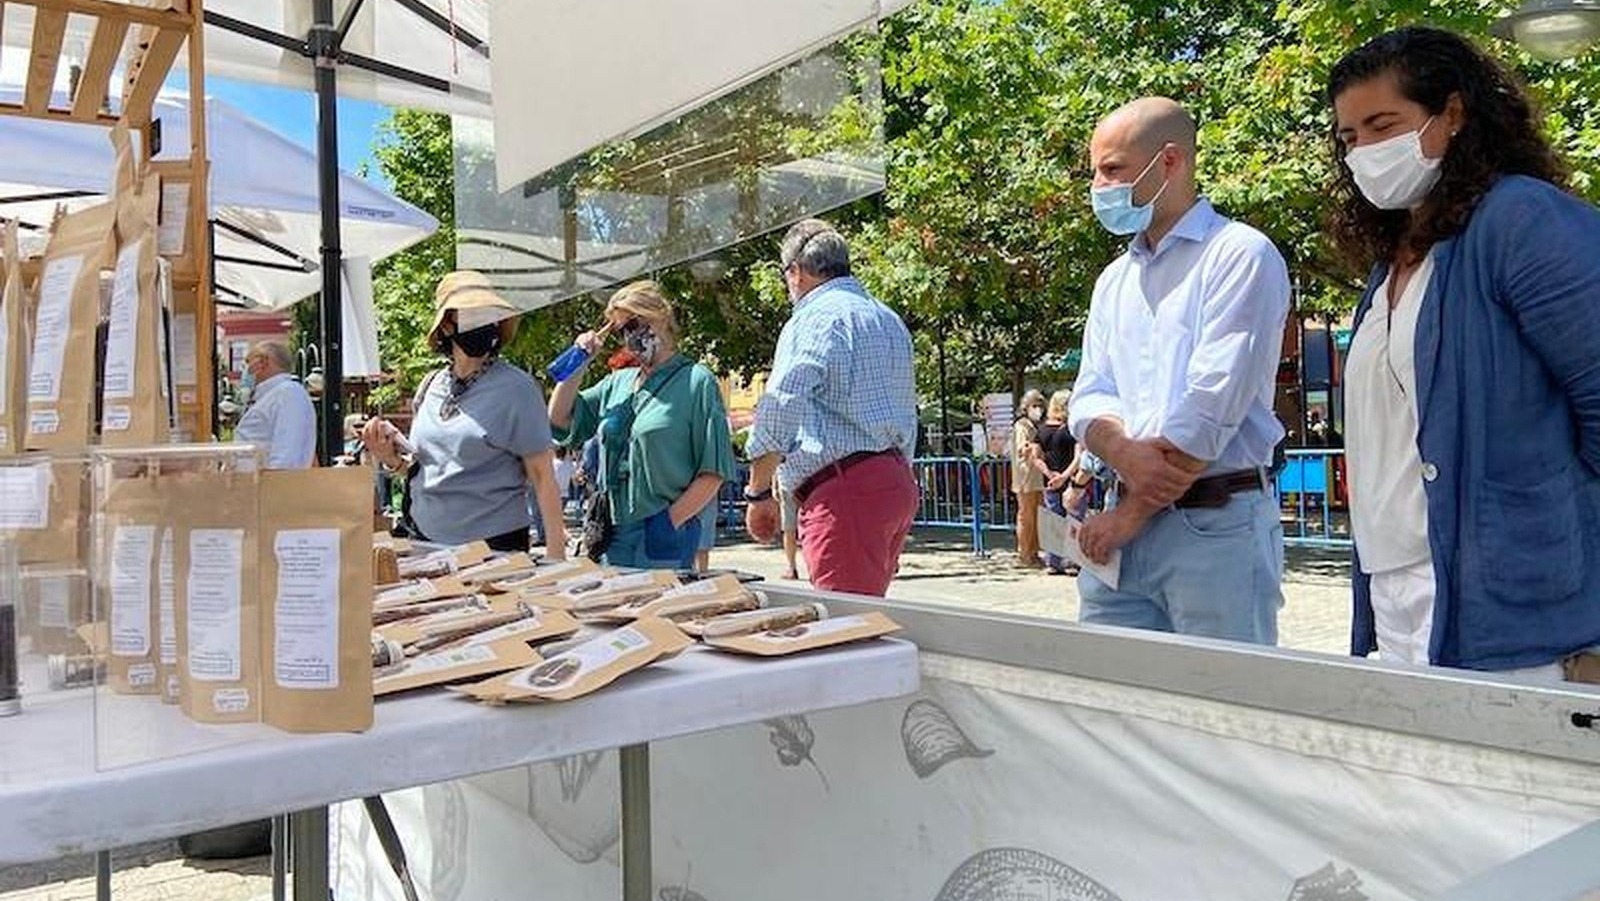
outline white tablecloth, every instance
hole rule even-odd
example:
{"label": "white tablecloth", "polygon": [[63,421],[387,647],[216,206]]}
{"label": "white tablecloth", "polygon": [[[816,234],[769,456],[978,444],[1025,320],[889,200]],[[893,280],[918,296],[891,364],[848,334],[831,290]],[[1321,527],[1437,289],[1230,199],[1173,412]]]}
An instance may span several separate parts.
{"label": "white tablecloth", "polygon": [[[363,734],[292,736],[260,726],[220,727],[215,734],[247,742],[115,769],[95,770],[93,698],[86,694],[32,706],[20,717],[0,722],[0,866],[121,846],[415,786],[591,751],[675,737],[749,722],[903,696],[918,689],[916,647],[903,641],[883,640],[787,658],[760,660],[739,658],[696,647],[677,658],[629,676],[593,696],[560,704],[490,709],[438,690],[378,703],[375,728]],[[152,699],[148,699],[146,729],[158,733],[164,718],[178,715]]]}

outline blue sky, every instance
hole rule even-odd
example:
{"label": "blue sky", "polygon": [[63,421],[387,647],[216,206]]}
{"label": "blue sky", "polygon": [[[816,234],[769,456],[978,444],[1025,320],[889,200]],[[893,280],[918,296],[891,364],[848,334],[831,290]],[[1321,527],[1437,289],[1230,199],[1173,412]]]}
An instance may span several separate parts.
{"label": "blue sky", "polygon": [[[316,111],[314,95],[309,92],[238,81],[212,76],[206,80],[207,93],[243,111],[294,141],[310,149],[315,149]],[[380,122],[387,118],[389,110],[380,104],[340,97],[338,110],[341,168],[354,173],[365,163],[372,170],[367,177],[376,184],[385,185],[371,152]],[[183,72],[174,72],[169,84],[180,89],[186,89]]]}

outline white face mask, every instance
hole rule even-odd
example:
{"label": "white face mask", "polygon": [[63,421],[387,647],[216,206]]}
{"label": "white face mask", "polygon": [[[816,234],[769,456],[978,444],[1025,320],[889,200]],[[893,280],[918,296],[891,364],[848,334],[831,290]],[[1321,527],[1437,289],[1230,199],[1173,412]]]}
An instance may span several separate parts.
{"label": "white face mask", "polygon": [[1375,206],[1384,210],[1406,210],[1419,205],[1437,183],[1441,175],[1442,158],[1428,158],[1422,150],[1421,137],[1435,119],[1431,117],[1420,130],[1409,132],[1377,143],[1350,149],[1345,156],[1345,162],[1362,194]]}

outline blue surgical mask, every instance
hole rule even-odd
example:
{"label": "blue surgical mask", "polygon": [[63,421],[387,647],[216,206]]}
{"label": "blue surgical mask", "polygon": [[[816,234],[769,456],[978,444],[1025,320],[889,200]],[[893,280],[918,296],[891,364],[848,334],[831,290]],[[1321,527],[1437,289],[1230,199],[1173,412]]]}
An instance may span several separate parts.
{"label": "blue surgical mask", "polygon": [[1133,196],[1136,186],[1151,170],[1160,156],[1160,151],[1132,182],[1091,189],[1091,202],[1095,215],[1106,230],[1115,235],[1134,235],[1146,230],[1153,219],[1154,207],[1170,182],[1165,182],[1148,203],[1141,206],[1134,203]]}

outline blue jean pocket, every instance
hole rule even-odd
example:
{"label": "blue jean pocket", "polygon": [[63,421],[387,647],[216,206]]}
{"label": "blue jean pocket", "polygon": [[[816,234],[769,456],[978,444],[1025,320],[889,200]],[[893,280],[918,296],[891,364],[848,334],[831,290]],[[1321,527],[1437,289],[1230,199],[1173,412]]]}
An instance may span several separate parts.
{"label": "blue jean pocket", "polygon": [[645,552],[648,557],[655,560],[691,561],[698,546],[700,534],[700,517],[694,517],[678,528],[673,527],[669,510],[664,509],[645,520]]}

